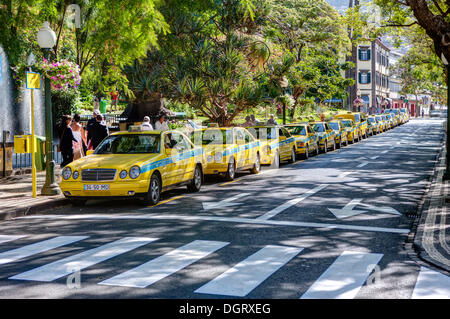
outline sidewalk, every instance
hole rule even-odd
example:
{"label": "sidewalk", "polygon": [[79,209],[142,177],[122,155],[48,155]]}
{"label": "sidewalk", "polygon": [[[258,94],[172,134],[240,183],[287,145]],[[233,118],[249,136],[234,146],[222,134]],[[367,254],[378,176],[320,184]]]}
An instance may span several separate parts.
{"label": "sidewalk", "polygon": [[[63,195],[49,196],[41,196],[40,193],[42,186],[44,185],[46,176],[45,171],[37,173],[37,198],[32,198],[32,179],[31,174],[18,175],[14,175],[4,178],[0,178],[0,220],[7,220],[26,215],[39,212],[41,210],[53,208],[67,204],[67,201]],[[58,184],[61,177],[61,170],[58,166],[55,170],[55,179]]]}
{"label": "sidewalk", "polygon": [[409,248],[412,248],[417,256],[423,261],[449,273],[450,274],[450,200],[450,181],[446,181],[442,179],[446,166],[446,158],[445,139],[444,137],[442,149],[438,156],[433,176],[430,182],[430,187],[418,212],[418,217],[415,225],[416,231]]}

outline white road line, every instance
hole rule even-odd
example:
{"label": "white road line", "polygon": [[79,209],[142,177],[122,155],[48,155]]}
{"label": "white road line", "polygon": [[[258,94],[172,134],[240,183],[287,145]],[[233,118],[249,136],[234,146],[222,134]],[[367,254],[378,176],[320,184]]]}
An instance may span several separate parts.
{"label": "white road line", "polygon": [[299,222],[286,221],[264,220],[253,219],[247,218],[229,217],[193,215],[172,215],[168,214],[154,215],[121,215],[117,216],[105,215],[89,215],[73,215],[69,216],[63,215],[53,215],[31,216],[22,217],[22,219],[51,219],[74,220],[171,220],[197,222],[202,221],[208,221],[223,222],[255,224],[265,225],[301,227],[312,228],[337,229],[376,232],[381,232],[403,234],[408,234],[411,230],[400,228],[401,229],[393,228],[374,227],[338,224],[319,223]]}
{"label": "white road line", "polygon": [[370,157],[371,160],[375,160],[380,157],[379,154],[378,156]]}
{"label": "white road line", "polygon": [[445,275],[427,268],[422,266],[414,288],[413,293],[411,299],[450,299],[450,277],[446,276]]}
{"label": "white road line", "polygon": [[303,295],[300,299],[354,299],[360,289],[364,284],[370,274],[382,257],[382,254],[364,253],[359,252],[345,251],[336,260]]}
{"label": "white road line", "polygon": [[381,154],[385,154],[389,152],[388,150],[381,152]]}
{"label": "white road line", "polygon": [[370,163],[367,162],[365,162],[360,164],[356,167],[361,168],[367,165],[368,164]]}
{"label": "white road line", "polygon": [[25,235],[0,235],[0,244],[3,243],[19,239],[27,236]]}
{"label": "white road line", "polygon": [[328,186],[327,184],[323,184],[313,189],[308,191],[299,197],[291,200],[277,207],[263,215],[257,218],[257,220],[267,220],[275,216],[285,210],[297,204],[307,198],[322,190],[323,189]]}
{"label": "white road line", "polygon": [[36,243],[28,245],[12,250],[0,253],[0,265],[12,262],[34,255],[54,249],[63,246],[85,239],[90,236],[60,236],[50,239],[46,240]]}
{"label": "white road line", "polygon": [[338,177],[339,178],[343,178],[353,173],[351,172],[345,172],[341,173]]}
{"label": "white road line", "polygon": [[197,240],[143,264],[135,268],[103,281],[98,284],[105,285],[144,288],[188,266],[204,257],[229,244],[228,242]]}
{"label": "white road line", "polygon": [[303,248],[268,245],[220,275],[195,291],[197,293],[233,296],[244,297],[280,268],[301,252]]}
{"label": "white road line", "polygon": [[62,277],[104,261],[142,246],[154,241],[158,238],[148,238],[126,237],[124,238],[101,246],[73,256],[68,257],[11,277],[8,279],[24,280],[49,282]]}

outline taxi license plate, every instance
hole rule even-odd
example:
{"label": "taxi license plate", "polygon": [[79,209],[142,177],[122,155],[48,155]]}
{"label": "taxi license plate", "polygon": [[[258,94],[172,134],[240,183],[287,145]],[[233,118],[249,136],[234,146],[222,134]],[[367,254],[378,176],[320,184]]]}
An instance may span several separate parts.
{"label": "taxi license plate", "polygon": [[92,185],[86,184],[84,186],[84,190],[88,190],[101,191],[109,190],[109,184],[96,184]]}

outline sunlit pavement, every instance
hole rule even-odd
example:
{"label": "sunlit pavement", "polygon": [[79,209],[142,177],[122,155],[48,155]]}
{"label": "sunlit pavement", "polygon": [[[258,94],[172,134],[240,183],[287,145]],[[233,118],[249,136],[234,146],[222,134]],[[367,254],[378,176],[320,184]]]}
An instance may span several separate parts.
{"label": "sunlit pavement", "polygon": [[189,194],[183,188],[164,194],[161,204],[153,207],[143,207],[131,202],[91,201],[84,208],[68,207],[2,223],[0,238],[0,298],[299,298],[405,298],[450,297],[450,280],[448,276],[413,260],[405,246],[416,216],[418,206],[428,185],[443,139],[442,120],[413,120],[395,129],[341,149],[291,164],[283,164],[279,170],[264,169],[259,175],[241,173],[232,183],[209,177],[199,193]]}

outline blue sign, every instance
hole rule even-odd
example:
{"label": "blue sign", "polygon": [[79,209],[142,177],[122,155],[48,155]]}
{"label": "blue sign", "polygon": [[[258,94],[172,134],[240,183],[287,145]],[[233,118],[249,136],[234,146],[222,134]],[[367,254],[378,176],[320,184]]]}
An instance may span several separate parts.
{"label": "blue sign", "polygon": [[2,82],[2,55],[0,55],[0,85]]}

